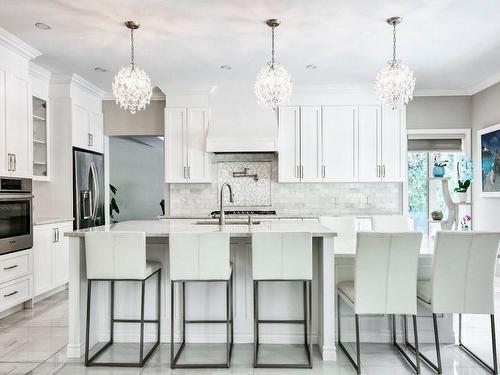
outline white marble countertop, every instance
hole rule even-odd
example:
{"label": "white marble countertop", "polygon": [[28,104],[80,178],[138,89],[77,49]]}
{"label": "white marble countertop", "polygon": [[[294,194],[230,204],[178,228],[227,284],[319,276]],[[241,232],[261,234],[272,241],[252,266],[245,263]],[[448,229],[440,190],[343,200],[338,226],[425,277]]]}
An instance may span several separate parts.
{"label": "white marble countertop", "polygon": [[196,233],[225,232],[229,233],[231,237],[250,237],[253,232],[309,232],[315,237],[335,237],[336,233],[317,222],[297,220],[277,221],[263,221],[258,224],[250,226],[246,224],[227,224],[221,228],[219,225],[199,225],[193,220],[164,220],[149,220],[127,221],[114,224],[78,230],[70,232],[66,232],[64,236],[73,237],[84,237],[85,233],[91,231],[134,231],[145,232],[147,237],[151,238],[156,237],[168,237],[170,233]]}
{"label": "white marble countertop", "polygon": [[34,225],[38,225],[51,224],[56,223],[74,221],[73,217],[38,217],[33,220]]}

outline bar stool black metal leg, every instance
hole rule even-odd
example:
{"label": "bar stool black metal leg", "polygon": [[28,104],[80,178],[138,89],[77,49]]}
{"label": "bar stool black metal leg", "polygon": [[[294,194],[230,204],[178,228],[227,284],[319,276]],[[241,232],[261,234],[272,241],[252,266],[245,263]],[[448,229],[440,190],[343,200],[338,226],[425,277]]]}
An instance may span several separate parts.
{"label": "bar stool black metal leg", "polygon": [[230,323],[230,281],[230,280],[226,281],[226,362],[228,369],[230,365],[230,354],[231,349],[230,348],[231,346],[230,339],[231,330]]}
{"label": "bar stool black metal leg", "polygon": [[[392,322],[393,330],[392,328],[393,340],[393,344],[396,349],[413,369],[417,374],[420,374],[420,362],[418,338],[417,328],[416,315],[413,315],[414,334],[415,342],[415,355],[416,359],[415,362],[412,361],[402,347],[398,344],[397,340],[396,319],[396,314],[392,314]],[[403,315],[403,319],[405,322],[406,327],[406,315]],[[405,329],[405,339],[407,339],[407,333]],[[407,342],[407,340],[404,341]]]}
{"label": "bar stool black metal leg", "polygon": [[253,283],[254,309],[254,367],[256,367],[258,358],[259,334],[258,313],[258,281],[254,281]]}
{"label": "bar stool black metal leg", "polygon": [[144,279],[141,283],[141,308],[140,329],[140,350],[139,361],[142,366],[143,362],[144,356],[143,357],[144,347],[144,316],[145,294],[145,283]]}
{"label": "bar stool black metal leg", "polygon": [[158,321],[157,328],[157,345],[161,344],[160,343],[161,335],[161,269],[158,273],[157,288],[157,317]]}
{"label": "bar stool black metal leg", "polygon": [[463,350],[479,363],[493,374],[498,374],[497,352],[496,345],[495,320],[493,313],[490,316],[491,336],[492,342],[493,364],[493,368],[489,365],[477,355],[473,352],[466,346],[462,343],[462,314],[459,314],[459,347]]}
{"label": "bar stool black metal leg", "polygon": [[359,318],[358,314],[355,314],[356,343],[356,357],[357,361],[355,362],[354,360],[343,344],[341,340],[341,327],[340,304],[340,296],[337,292],[337,315],[338,337],[338,344],[339,346],[347,357],[349,361],[356,371],[357,374],[361,374],[360,351],[359,325]]}
{"label": "bar stool black metal leg", "polygon": [[310,280],[309,283],[309,364],[312,369],[312,318],[313,314],[312,295],[312,280]]}
{"label": "bar stool black metal leg", "polygon": [[175,283],[172,279],[171,284],[171,294],[170,315],[170,358],[171,368],[173,368],[174,360],[174,302],[175,298],[174,291],[175,287]]}
{"label": "bar stool black metal leg", "polygon": [[112,343],[114,340],[114,297],[115,283],[113,279],[110,283],[110,342]]}
{"label": "bar stool black metal leg", "polygon": [[[438,329],[437,318],[437,314],[432,313],[433,321],[433,325],[435,340],[435,344],[437,361],[437,365],[432,362],[429,358],[420,352],[418,352],[420,358],[435,371],[439,374],[442,374],[442,366],[440,350],[440,345]],[[411,344],[406,337],[406,346],[410,349],[415,353],[417,353],[417,347]],[[414,321],[416,324],[416,315]],[[406,320],[406,317],[403,318]]]}
{"label": "bar stool black metal leg", "polygon": [[88,280],[87,285],[87,305],[86,326],[86,333],[85,354],[85,365],[88,366],[89,360],[89,349],[90,323],[91,301],[91,290],[92,280]]}

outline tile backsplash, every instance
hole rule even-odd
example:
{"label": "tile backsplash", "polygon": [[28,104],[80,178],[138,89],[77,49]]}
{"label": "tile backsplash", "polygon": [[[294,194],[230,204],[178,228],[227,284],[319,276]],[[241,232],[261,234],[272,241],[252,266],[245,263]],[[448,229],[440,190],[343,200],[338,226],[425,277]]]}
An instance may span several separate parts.
{"label": "tile backsplash", "polygon": [[[185,215],[204,216],[214,210],[218,210],[218,190],[223,182],[229,182],[233,188],[236,200],[232,205],[228,201],[228,192],[224,191],[225,201],[225,207],[230,207],[246,209],[275,209],[278,215],[291,216],[350,215],[393,214],[402,213],[402,183],[278,183],[278,168],[277,155],[272,153],[260,153],[258,154],[216,154],[212,156],[212,184],[173,184],[167,185],[170,203],[170,215]],[[259,177],[258,181],[247,177],[233,177],[233,172],[243,172],[244,168],[248,168],[248,174],[256,173]]]}

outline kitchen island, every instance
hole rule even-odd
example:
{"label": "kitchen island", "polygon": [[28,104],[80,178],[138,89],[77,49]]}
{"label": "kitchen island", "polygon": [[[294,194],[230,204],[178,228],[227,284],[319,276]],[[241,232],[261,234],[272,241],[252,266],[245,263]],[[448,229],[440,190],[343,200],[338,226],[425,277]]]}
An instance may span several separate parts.
{"label": "kitchen island", "polygon": [[[87,231],[136,231],[145,232],[147,245],[147,259],[162,262],[161,342],[170,342],[170,285],[168,261],[168,238],[171,233],[196,233],[225,231],[230,234],[231,252],[235,281],[234,296],[234,337],[235,343],[253,343],[253,323],[251,249],[251,235],[255,232],[310,232],[313,238],[313,343],[317,343],[323,360],[336,360],[334,246],[334,232],[315,221],[289,220],[264,220],[252,225],[241,223],[222,226],[207,220],[201,222],[186,220],[130,221],[65,233],[70,242],[69,319],[69,341],[66,354],[70,358],[80,358],[84,351],[87,284],[85,261],[85,245],[84,236]],[[302,315],[302,289],[294,282],[283,282],[278,285],[270,284],[262,288],[262,302],[261,315],[273,319],[300,319]],[[186,316],[191,319],[220,319],[225,316],[225,300],[223,286],[194,283],[186,287]],[[109,302],[110,294],[109,283],[97,282],[92,286],[91,345],[109,340]],[[139,283],[117,282],[115,288],[115,317],[133,318],[139,315]],[[269,325],[261,328],[261,343],[303,343],[302,327]],[[196,325],[188,330],[186,336],[188,342],[219,343],[225,340],[225,327]],[[130,327],[117,323],[115,327],[114,342],[139,342],[138,327]],[[155,280],[151,280],[151,284],[146,284],[146,318],[154,316],[156,303],[154,289]],[[175,338],[179,341],[181,329],[179,310],[175,312]],[[155,341],[155,328],[146,325],[145,341]]]}

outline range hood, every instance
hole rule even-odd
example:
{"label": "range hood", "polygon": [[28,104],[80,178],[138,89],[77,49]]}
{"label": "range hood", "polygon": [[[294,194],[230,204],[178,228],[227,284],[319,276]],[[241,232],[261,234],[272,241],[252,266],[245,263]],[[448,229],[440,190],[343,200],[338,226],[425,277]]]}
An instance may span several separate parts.
{"label": "range hood", "polygon": [[277,152],[277,139],[278,129],[276,112],[262,107],[257,104],[251,85],[217,87],[209,94],[210,118],[210,125],[206,143],[207,151],[216,153]]}

